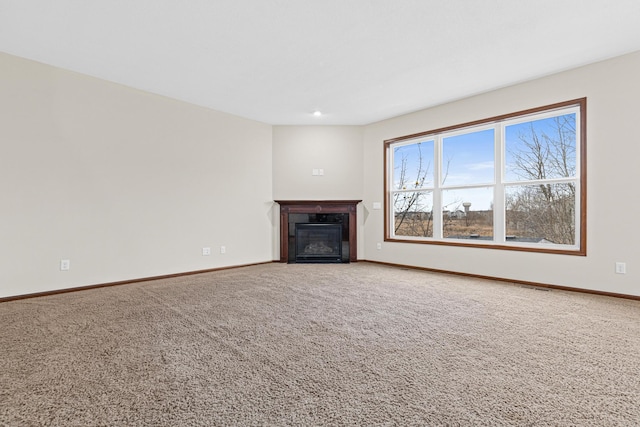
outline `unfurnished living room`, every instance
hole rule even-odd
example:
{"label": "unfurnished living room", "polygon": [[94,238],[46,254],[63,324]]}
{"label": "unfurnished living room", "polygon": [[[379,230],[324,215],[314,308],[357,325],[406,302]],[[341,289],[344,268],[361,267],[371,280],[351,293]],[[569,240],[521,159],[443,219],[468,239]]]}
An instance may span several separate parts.
{"label": "unfurnished living room", "polygon": [[532,1],[334,0],[90,1],[0,0],[0,426],[343,426],[640,426],[640,255],[634,240],[640,201],[629,187],[638,180],[638,100],[640,96],[640,3],[636,0],[536,0]]}

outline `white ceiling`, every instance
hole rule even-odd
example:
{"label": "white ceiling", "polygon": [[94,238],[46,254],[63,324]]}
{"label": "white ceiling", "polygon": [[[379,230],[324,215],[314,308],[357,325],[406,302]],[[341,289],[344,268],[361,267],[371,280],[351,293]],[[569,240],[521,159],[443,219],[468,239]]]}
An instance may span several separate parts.
{"label": "white ceiling", "polygon": [[[188,0],[0,0],[0,51],[270,124],[366,124],[633,51],[640,50],[640,0]],[[310,113],[317,109],[326,114],[318,119]]]}

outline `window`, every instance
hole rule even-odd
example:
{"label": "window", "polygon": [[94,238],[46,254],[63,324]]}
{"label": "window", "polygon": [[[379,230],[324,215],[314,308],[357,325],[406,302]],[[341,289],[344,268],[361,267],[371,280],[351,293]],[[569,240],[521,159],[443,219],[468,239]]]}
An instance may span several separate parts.
{"label": "window", "polygon": [[586,165],[585,138],[586,98],[385,141],[385,240],[454,245],[586,255]]}

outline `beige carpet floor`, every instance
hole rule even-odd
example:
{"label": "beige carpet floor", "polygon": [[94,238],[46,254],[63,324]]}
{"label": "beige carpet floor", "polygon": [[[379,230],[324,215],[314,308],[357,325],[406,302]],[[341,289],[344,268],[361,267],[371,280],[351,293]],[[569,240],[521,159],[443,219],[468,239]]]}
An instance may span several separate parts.
{"label": "beige carpet floor", "polygon": [[402,269],[367,263],[337,265],[266,264],[185,277],[0,303],[0,426],[227,426],[279,425],[494,426],[640,426],[640,302],[562,291],[545,291],[515,285]]}

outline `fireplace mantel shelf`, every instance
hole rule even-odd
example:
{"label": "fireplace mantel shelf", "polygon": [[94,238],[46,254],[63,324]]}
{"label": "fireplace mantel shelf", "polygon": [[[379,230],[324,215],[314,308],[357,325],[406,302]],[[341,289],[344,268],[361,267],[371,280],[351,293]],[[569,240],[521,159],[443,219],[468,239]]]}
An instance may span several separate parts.
{"label": "fireplace mantel shelf", "polygon": [[337,206],[351,206],[354,208],[362,200],[274,200],[282,207],[286,207],[290,208],[299,209],[297,208],[307,209],[311,206],[319,206],[323,208],[327,208]]}
{"label": "fireplace mantel shelf", "polygon": [[341,213],[349,215],[349,262],[357,262],[357,237],[356,233],[357,227],[357,205],[362,200],[275,200],[280,206],[280,262],[288,262],[289,256],[289,214],[320,213]]}

